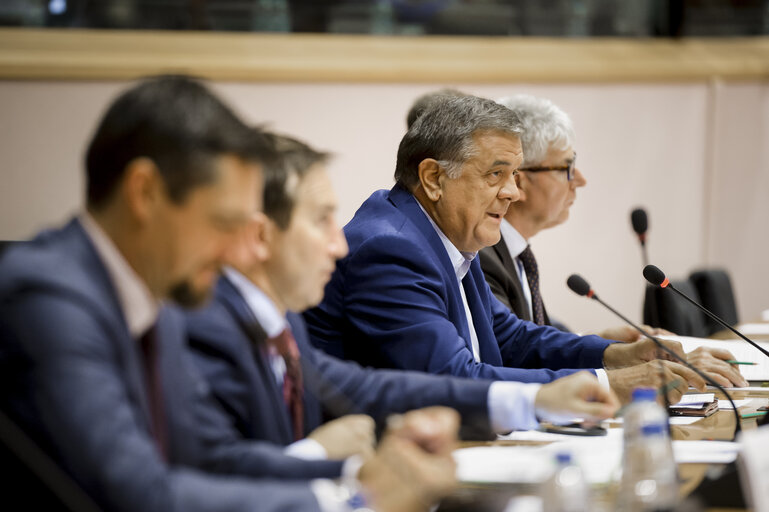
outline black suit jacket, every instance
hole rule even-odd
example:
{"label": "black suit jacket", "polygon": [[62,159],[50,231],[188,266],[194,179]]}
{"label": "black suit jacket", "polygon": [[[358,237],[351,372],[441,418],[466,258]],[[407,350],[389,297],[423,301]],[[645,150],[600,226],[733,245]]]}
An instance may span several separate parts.
{"label": "black suit jacket", "polygon": [[[479,260],[486,280],[493,294],[518,317],[524,320],[532,321],[528,306],[514,261],[503,238],[493,246],[482,249],[479,253]],[[545,325],[552,325],[545,308],[543,303]]]}

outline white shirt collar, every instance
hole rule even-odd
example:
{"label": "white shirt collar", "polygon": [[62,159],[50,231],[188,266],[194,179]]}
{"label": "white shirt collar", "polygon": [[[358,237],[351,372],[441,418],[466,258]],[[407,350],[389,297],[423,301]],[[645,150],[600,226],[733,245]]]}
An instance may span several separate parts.
{"label": "white shirt collar", "polygon": [[230,267],[224,267],[224,274],[241,294],[245,300],[249,308],[269,338],[274,337],[281,333],[288,325],[287,321],[270,298],[246,277],[236,270]]}
{"label": "white shirt collar", "polygon": [[420,208],[427,218],[438,235],[450,259],[457,278],[461,282],[469,270],[472,262],[478,253],[474,252],[462,252],[458,250],[429,215],[419,201],[416,201]]}
{"label": "white shirt collar", "polygon": [[504,240],[510,254],[513,259],[517,258],[526,248],[529,245],[527,241],[507,220],[503,219],[500,228],[502,237]]}
{"label": "white shirt collar", "polygon": [[159,303],[152,295],[147,286],[126,260],[114,243],[88,212],[83,212],[78,218],[86,234],[93,244],[97,253],[105,267],[116,291],[119,303],[130,333],[136,340],[147,331],[156,321],[159,309]]}

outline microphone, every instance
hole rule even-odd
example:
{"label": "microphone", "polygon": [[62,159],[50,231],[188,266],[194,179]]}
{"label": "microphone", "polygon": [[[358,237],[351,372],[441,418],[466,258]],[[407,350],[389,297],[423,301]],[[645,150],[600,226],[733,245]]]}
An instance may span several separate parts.
{"label": "microphone", "polygon": [[591,288],[585,279],[577,274],[572,274],[567,280],[567,286],[574,292],[579,295],[588,297],[598,302],[640,333],[653,341],[657,347],[670,355],[676,360],[693,371],[707,382],[724,394],[731,404],[735,417],[736,423],[733,440],[736,440],[737,434],[741,431],[740,416],[732,398],[722,386],[663,344],[656,338],[599,298]]}
{"label": "microphone", "polygon": [[648,229],[648,218],[645,209],[641,208],[636,208],[631,213],[631,224],[633,229],[637,235],[642,249],[642,254],[644,265],[648,265],[648,255],[646,247],[646,233]]}
{"label": "microphone", "polygon": [[648,282],[662,288],[669,288],[702,311],[712,319],[727,329],[731,331],[769,358],[769,352],[756,343],[745,336],[706,308],[692,299],[672,285],[667,278],[662,270],[653,265],[646,265],[643,270],[643,275]]}

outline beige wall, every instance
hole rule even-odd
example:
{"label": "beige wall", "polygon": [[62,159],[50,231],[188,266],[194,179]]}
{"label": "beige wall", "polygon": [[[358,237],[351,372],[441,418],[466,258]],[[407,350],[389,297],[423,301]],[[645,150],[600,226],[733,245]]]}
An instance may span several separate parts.
{"label": "beige wall", "polygon": [[[640,253],[629,226],[629,211],[640,204],[650,211],[650,258],[672,276],[682,276],[697,265],[724,264],[732,273],[742,316],[749,320],[769,306],[766,223],[769,218],[769,126],[769,86],[763,83],[711,84],[701,82],[684,84],[524,84],[483,86],[476,84],[298,84],[220,83],[215,86],[251,123],[267,123],[276,130],[296,135],[337,155],[330,168],[341,200],[340,218],[345,223],[372,190],[391,186],[397,144],[405,129],[405,113],[416,95],[446,85],[493,98],[521,91],[550,98],[571,114],[577,130],[579,166],[588,179],[588,186],[580,190],[569,223],[538,236],[532,241],[542,269],[543,293],[551,313],[575,329],[588,330],[618,323],[596,305],[573,295],[563,285],[568,274],[578,271],[591,282],[599,294],[635,319],[640,319],[643,286]],[[0,190],[0,239],[26,238],[43,226],[59,223],[81,203],[83,184],[81,163],[84,146],[102,110],[124,82],[1,82],[0,87],[0,165],[3,186]]]}

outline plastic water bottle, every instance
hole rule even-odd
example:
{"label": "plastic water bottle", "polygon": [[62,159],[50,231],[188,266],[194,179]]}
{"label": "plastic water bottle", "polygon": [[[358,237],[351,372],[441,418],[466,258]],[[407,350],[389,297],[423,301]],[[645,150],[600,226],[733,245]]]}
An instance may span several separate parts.
{"label": "plastic water bottle", "polygon": [[588,503],[588,491],[581,468],[572,461],[571,453],[559,451],[556,455],[556,468],[551,477],[544,483],[543,496],[543,512],[585,512],[589,510]]}
{"label": "plastic water bottle", "polygon": [[667,411],[656,402],[657,390],[649,388],[639,388],[633,391],[633,399],[624,416],[624,436],[623,469],[618,500],[618,510],[625,512],[651,512],[672,511],[676,506],[678,499],[677,469],[674,460],[671,442],[669,436]]}

